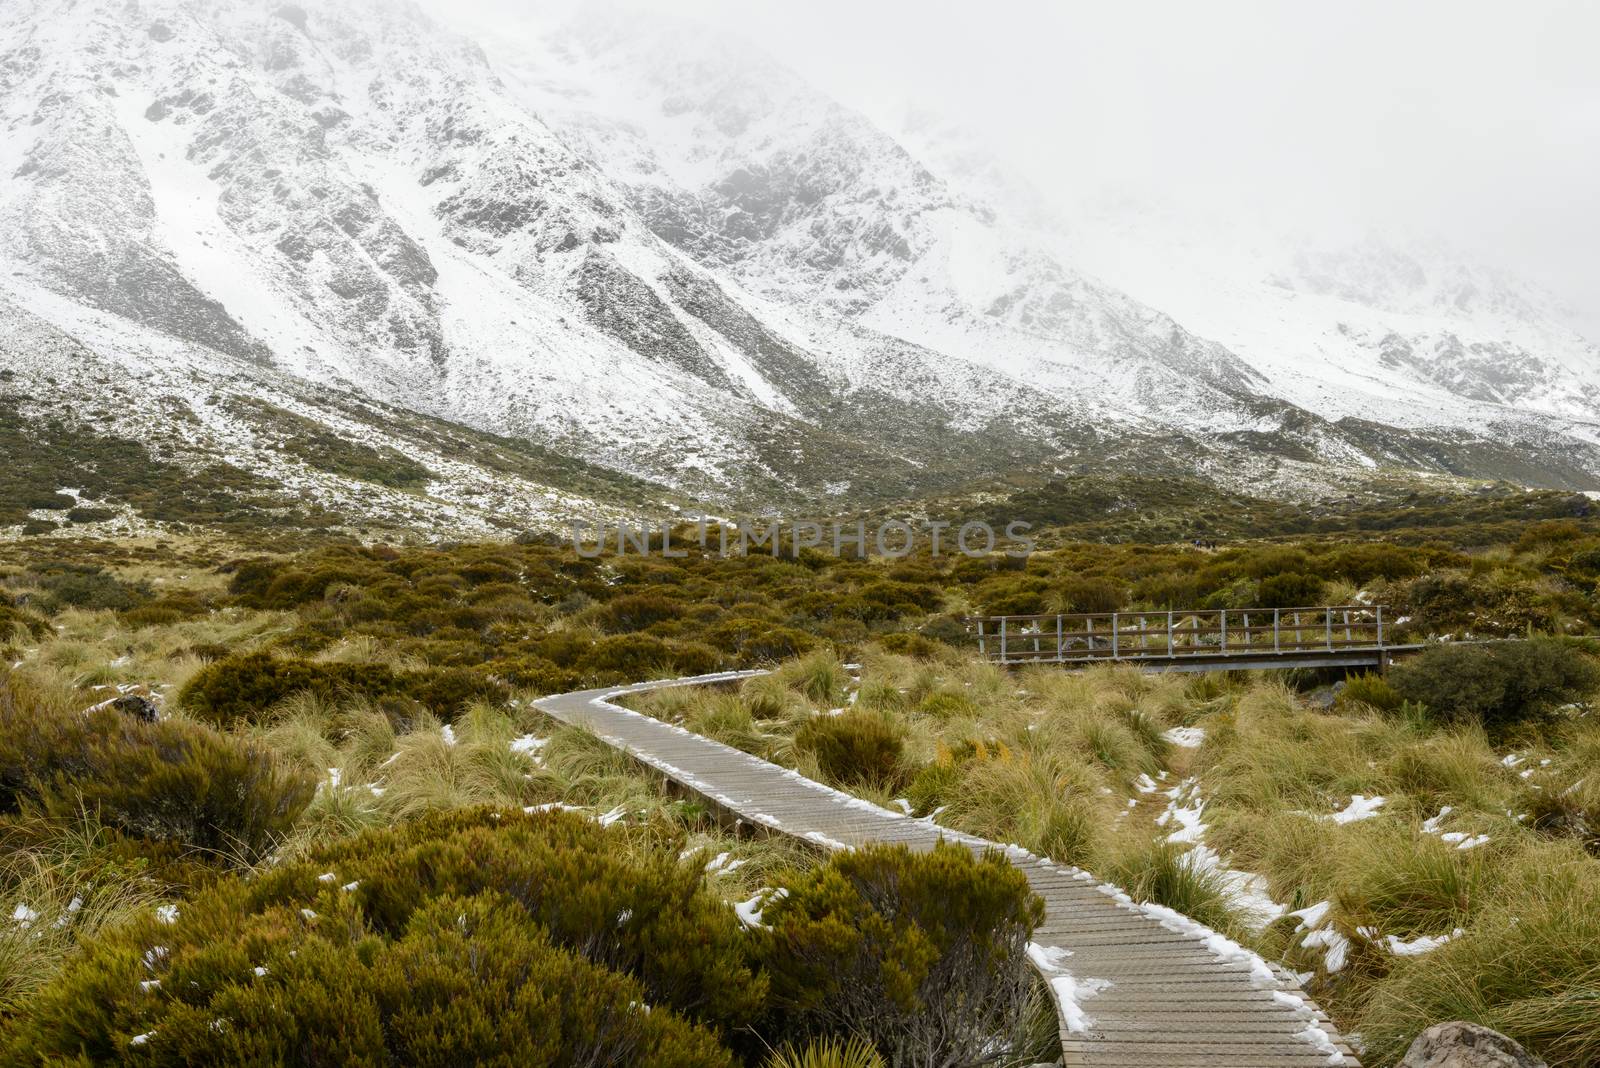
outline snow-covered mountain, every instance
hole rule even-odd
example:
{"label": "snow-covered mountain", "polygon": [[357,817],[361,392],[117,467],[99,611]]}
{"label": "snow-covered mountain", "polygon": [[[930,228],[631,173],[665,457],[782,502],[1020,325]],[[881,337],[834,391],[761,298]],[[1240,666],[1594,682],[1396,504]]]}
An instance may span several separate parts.
{"label": "snow-covered mountain", "polygon": [[[1252,274],[1181,270],[1182,257],[1118,255],[1017,215],[926,145],[899,141],[749,47],[687,23],[592,12],[550,34],[510,27],[472,40],[392,0],[335,0],[309,7],[258,0],[7,0],[0,12],[0,312],[28,325],[0,332],[0,353],[25,419],[66,405],[84,425],[196,408],[192,381],[244,398],[305,387],[354,409],[372,403],[538,444],[676,491],[737,503],[893,499],[1027,467],[1124,462],[1283,485],[1338,485],[1341,470],[1406,467],[1559,485],[1596,485],[1600,353],[1555,323],[1538,296],[1498,277],[1442,272],[1389,249],[1306,255]],[[109,415],[65,388],[87,369],[125,384],[131,405]],[[212,452],[225,447],[226,425],[193,418]],[[29,345],[44,330],[62,343]]]}

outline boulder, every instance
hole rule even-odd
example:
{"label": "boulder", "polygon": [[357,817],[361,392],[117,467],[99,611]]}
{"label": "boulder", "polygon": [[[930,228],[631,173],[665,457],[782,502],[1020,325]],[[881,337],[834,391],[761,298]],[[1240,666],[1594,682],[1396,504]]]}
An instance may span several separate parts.
{"label": "boulder", "polygon": [[130,694],[115,698],[109,702],[109,706],[117,711],[145,722],[156,722],[159,717],[157,707],[148,697]]}
{"label": "boulder", "polygon": [[1434,1025],[1418,1036],[1397,1068],[1548,1068],[1545,1062],[1527,1052],[1515,1041],[1491,1029],[1472,1023],[1457,1021]]}

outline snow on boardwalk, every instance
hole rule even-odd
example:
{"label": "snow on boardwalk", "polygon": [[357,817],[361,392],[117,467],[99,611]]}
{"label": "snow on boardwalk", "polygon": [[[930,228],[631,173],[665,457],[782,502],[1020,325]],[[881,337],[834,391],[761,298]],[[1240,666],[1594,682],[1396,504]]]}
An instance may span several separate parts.
{"label": "snow on boardwalk", "polygon": [[873,843],[901,843],[925,851],[942,839],[974,850],[1002,849],[1046,903],[1046,917],[1029,950],[1029,961],[1049,982],[1058,1007],[1065,1064],[1113,1068],[1308,1068],[1315,1065],[1357,1066],[1356,1058],[1318,1007],[1301,994],[1293,978],[1249,951],[1169,910],[1137,903],[1082,871],[876,806],[738,750],[612,703],[615,696],[674,686],[730,682],[762,672],[727,673],[576,692],[541,699],[535,705],[558,720],[583,726],[731,815],[832,850]]}

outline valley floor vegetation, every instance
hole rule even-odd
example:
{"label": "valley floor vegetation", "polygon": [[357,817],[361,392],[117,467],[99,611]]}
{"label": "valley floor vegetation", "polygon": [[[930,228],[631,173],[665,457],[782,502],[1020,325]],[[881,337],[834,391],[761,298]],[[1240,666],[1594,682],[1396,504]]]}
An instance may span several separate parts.
{"label": "valley floor vegetation", "polygon": [[1555,1065],[1578,1067],[1600,1058],[1600,718],[1590,705],[1600,690],[1600,667],[1580,643],[1547,638],[1495,646],[1440,646],[1380,677],[1358,676],[1320,687],[1312,674],[1293,680],[1247,675],[1149,675],[1128,667],[1100,667],[1076,674],[1041,666],[1012,674],[958,653],[919,658],[869,651],[853,673],[825,652],[791,661],[734,689],[667,690],[634,700],[638,708],[892,808],[1085,868],[1142,900],[1174,908],[1296,970],[1374,1065],[1394,1064],[1419,1032],[1434,1023],[1465,1018],[1507,1033]]}
{"label": "valley floor vegetation", "polygon": [[[284,554],[201,538],[132,543],[32,539],[0,548],[0,1063],[351,1063],[517,1061],[548,1048],[550,1063],[717,1064],[923,1064],[927,1021],[963,997],[987,997],[997,1008],[942,1064],[1049,1062],[1054,1016],[1037,988],[1014,982],[1038,906],[1007,865],[873,850],[825,861],[793,843],[733,836],[591,736],[551,723],[529,706],[533,696],[577,687],[777,663],[777,673],[728,691],[663,691],[647,710],[885,804],[1089,868],[1137,896],[1177,908],[1304,972],[1337,1019],[1385,1064],[1429,1021],[1465,1017],[1502,1029],[1559,1066],[1593,1062],[1600,945],[1600,733],[1587,709],[1596,682],[1580,638],[1600,623],[1600,531],[1584,518],[1448,530],[1423,540],[1328,537],[1222,546],[1065,543],[1028,559],[579,557],[555,542],[419,547],[328,545]],[[1150,678],[1127,670],[1004,674],[973,659],[961,618],[970,613],[1273,606],[1353,600],[1387,604],[1411,638],[1544,636],[1533,642],[1435,650],[1385,679]],[[963,991],[938,964],[978,952],[1004,965],[1005,993]],[[930,902],[964,892],[995,903],[982,929],[950,930]]]}

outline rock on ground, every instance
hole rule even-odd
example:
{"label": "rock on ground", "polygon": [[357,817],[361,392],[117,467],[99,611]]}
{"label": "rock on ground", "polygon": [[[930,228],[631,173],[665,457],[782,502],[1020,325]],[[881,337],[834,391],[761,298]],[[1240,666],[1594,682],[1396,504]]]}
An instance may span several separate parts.
{"label": "rock on ground", "polygon": [[1427,1029],[1414,1041],[1398,1068],[1548,1068],[1545,1062],[1527,1052],[1515,1041],[1491,1029],[1475,1024],[1457,1021],[1439,1024]]}

